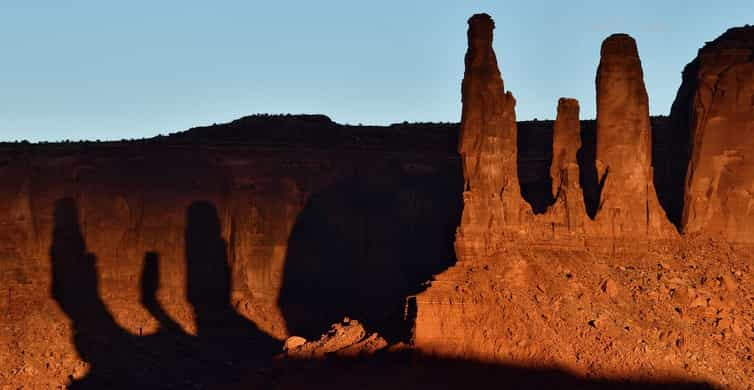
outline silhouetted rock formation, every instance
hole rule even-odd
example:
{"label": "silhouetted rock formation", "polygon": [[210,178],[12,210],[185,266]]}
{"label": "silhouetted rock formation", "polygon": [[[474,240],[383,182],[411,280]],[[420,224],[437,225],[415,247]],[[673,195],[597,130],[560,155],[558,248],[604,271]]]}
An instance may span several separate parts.
{"label": "silhouetted rock formation", "polygon": [[679,160],[689,156],[685,192],[684,207],[681,225],[684,232],[691,233],[701,232],[721,235],[726,239],[737,242],[754,243],[754,135],[754,27],[733,28],[699,50],[697,58],[687,65],[683,73],[683,81],[672,110],[672,117],[680,141],[690,140],[690,156],[678,153]]}

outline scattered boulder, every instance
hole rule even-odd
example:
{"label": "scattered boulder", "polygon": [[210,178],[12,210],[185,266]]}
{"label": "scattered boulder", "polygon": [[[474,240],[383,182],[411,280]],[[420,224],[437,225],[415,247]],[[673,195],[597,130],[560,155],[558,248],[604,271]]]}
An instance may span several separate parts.
{"label": "scattered boulder", "polygon": [[376,333],[368,334],[363,325],[358,321],[345,318],[340,322],[332,325],[330,330],[317,340],[309,341],[301,337],[293,336],[286,340],[283,351],[284,357],[295,359],[321,359],[331,355],[344,358],[353,358],[372,354],[387,347],[387,341]]}
{"label": "scattered boulder", "polygon": [[285,352],[296,349],[301,346],[307,343],[307,341],[305,338],[297,336],[292,336],[285,340],[283,347],[283,351]]}

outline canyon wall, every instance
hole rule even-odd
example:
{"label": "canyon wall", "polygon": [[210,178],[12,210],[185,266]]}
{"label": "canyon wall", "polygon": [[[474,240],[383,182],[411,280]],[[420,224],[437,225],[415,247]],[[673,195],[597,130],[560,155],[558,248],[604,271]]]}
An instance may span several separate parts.
{"label": "canyon wall", "polygon": [[672,108],[672,119],[675,123],[679,138],[687,149],[679,151],[679,158],[688,165],[684,191],[684,203],[681,225],[684,232],[714,234],[731,241],[744,242],[754,242],[754,162],[752,154],[754,150],[754,27],[733,28],[699,50],[698,57],[684,68],[682,84]]}
{"label": "canyon wall", "polygon": [[[273,147],[197,144],[176,139],[106,144],[11,145],[0,152],[2,183],[0,230],[0,278],[4,287],[1,310],[22,314],[29,302],[49,302],[53,273],[50,255],[54,234],[56,201],[72,199],[86,251],[94,256],[99,292],[118,324],[134,334],[155,329],[154,317],[141,305],[142,273],[148,253],[156,254],[159,264],[158,298],[169,315],[173,317],[189,332],[195,331],[195,308],[204,298],[203,290],[228,289],[225,299],[269,334],[280,339],[291,333],[312,337],[349,314],[376,328],[395,326],[401,315],[405,295],[415,292],[420,284],[455,261],[451,241],[460,217],[461,169],[451,150],[432,142],[434,129],[421,137],[427,146],[421,151],[390,148],[372,149],[327,148],[300,146]],[[223,253],[212,257],[211,264],[192,273],[190,253],[206,251],[191,247],[191,221],[200,230],[218,225]],[[190,210],[199,203],[215,211],[199,218]],[[208,286],[202,279],[217,279]],[[207,300],[218,299],[208,292]]]}

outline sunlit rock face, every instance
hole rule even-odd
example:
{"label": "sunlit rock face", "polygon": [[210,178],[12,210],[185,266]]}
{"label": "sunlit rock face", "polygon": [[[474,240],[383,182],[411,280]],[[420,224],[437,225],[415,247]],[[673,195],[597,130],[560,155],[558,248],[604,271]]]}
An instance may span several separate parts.
{"label": "sunlit rock face", "polygon": [[[561,188],[567,187],[569,182],[567,177],[562,174],[570,166],[574,166],[578,167],[577,156],[577,152],[581,145],[580,137],[579,104],[576,99],[562,98],[558,100],[557,114],[553,129],[553,155],[550,172],[552,181],[552,191],[554,196],[557,196]],[[577,184],[578,180],[571,180]]]}
{"label": "sunlit rock face", "polygon": [[683,75],[683,82],[673,106],[672,116],[680,132],[688,134],[691,150],[684,193],[684,206],[682,220],[682,231],[690,233],[700,232],[723,235],[728,240],[740,242],[754,242],[754,26],[731,29],[699,50],[697,58],[686,66]]}
{"label": "sunlit rock face", "polygon": [[559,216],[564,219],[568,232],[582,233],[586,215],[583,195],[579,180],[579,167],[577,157],[577,153],[581,146],[581,128],[579,118],[579,104],[576,99],[566,98],[561,98],[558,103],[556,119],[553,126],[552,157],[550,172],[552,183],[552,194],[556,202],[547,213]]}
{"label": "sunlit rock face", "polygon": [[[460,163],[455,152],[456,125],[421,129],[349,127],[302,117],[298,120],[274,117],[263,120],[248,119],[159,139],[130,142],[32,145],[0,144],[0,284],[5,287],[1,310],[15,310],[36,301],[55,306],[47,294],[51,276],[49,252],[53,238],[54,206],[62,198],[74,199],[85,248],[95,256],[100,295],[116,321],[130,333],[153,331],[156,322],[140,302],[141,274],[147,253],[155,253],[159,259],[158,298],[168,313],[189,332],[196,332],[194,309],[204,304],[200,274],[223,276],[209,279],[228,295],[222,298],[271,337],[282,338],[293,332],[310,337],[346,315],[356,316],[369,327],[393,326],[400,317],[405,294],[414,293],[421,283],[454,262],[453,236],[460,219],[462,178]],[[227,263],[228,273],[190,272],[187,210],[195,202],[206,202],[216,210],[216,226],[225,255],[212,257],[216,267]],[[43,312],[54,317],[37,321],[44,324],[62,323],[51,309]],[[260,132],[275,133],[279,145],[269,145],[270,137]]]}
{"label": "sunlit rock face", "polygon": [[660,206],[653,186],[651,162],[651,127],[649,118],[648,97],[644,84],[642,67],[635,40],[626,34],[613,34],[602,43],[601,58],[596,79],[597,104],[596,161],[597,174],[602,186],[600,202],[592,234],[616,238],[650,236],[654,238],[672,236],[674,231]]}
{"label": "sunlit rock face", "polygon": [[518,233],[525,228],[522,223],[530,209],[521,196],[517,168],[517,132],[514,109],[516,102],[512,94],[505,91],[492,44],[493,21],[488,14],[476,14],[469,19],[468,48],[465,59],[465,70],[462,88],[463,107],[458,149],[462,159],[465,182],[463,215],[456,239],[456,252],[459,260],[474,256],[483,256],[494,252],[497,242],[503,237]]}

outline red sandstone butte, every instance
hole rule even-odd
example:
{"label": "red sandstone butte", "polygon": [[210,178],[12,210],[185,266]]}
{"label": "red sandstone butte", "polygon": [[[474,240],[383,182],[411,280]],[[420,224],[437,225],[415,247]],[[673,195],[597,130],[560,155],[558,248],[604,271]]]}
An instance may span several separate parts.
{"label": "red sandstone butte", "polygon": [[511,93],[505,91],[492,44],[493,21],[488,14],[476,14],[468,20],[468,49],[465,59],[465,70],[462,88],[463,107],[458,150],[462,157],[465,182],[463,214],[456,241],[456,254],[460,261],[472,256],[486,255],[494,252],[496,242],[503,236],[520,228],[522,218],[529,208],[521,196],[517,170],[517,131],[515,117],[515,99]]}
{"label": "red sandstone butte", "polygon": [[[608,378],[638,378],[672,382],[677,378],[724,388],[752,387],[750,351],[754,334],[751,312],[754,307],[745,288],[754,279],[747,273],[752,259],[752,246],[732,246],[728,243],[678,236],[660,207],[654,188],[651,154],[652,139],[647,96],[635,41],[625,34],[610,36],[602,46],[602,59],[597,76],[598,113],[596,133],[597,169],[606,180],[595,221],[587,219],[583,203],[570,201],[581,195],[577,154],[580,144],[577,102],[560,100],[557,119],[553,128],[552,163],[549,171],[556,201],[545,213],[520,222],[523,233],[513,238],[469,224],[467,213],[479,206],[478,195],[496,199],[490,189],[480,193],[474,189],[475,172],[468,169],[469,157],[480,156],[463,149],[465,179],[473,183],[465,191],[464,216],[460,231],[475,233],[457,238],[494,247],[495,251],[479,257],[457,252],[460,262],[434,277],[428,289],[408,299],[406,313],[413,313],[412,339],[415,349],[425,356],[481,362],[512,362],[530,367],[557,367],[580,376]],[[467,58],[462,128],[468,133],[486,128],[466,118],[492,116],[481,101],[471,106],[467,80],[474,70]],[[500,203],[487,202],[491,216],[503,208]],[[513,164],[487,167],[488,171],[502,172]],[[583,235],[571,218],[585,222]],[[470,22],[470,38],[475,31],[477,15]],[[472,162],[478,164],[495,162],[478,158]],[[586,122],[581,125],[590,132],[592,123]],[[586,136],[583,147],[592,147]],[[456,251],[468,248],[457,244]],[[488,91],[503,93],[496,87]]]}
{"label": "red sandstone butte", "polygon": [[698,56],[684,70],[683,81],[673,108],[673,118],[683,127],[678,130],[689,136],[691,151],[685,186],[685,202],[682,219],[682,230],[691,233],[702,232],[723,235],[726,240],[737,242],[754,242],[754,26],[731,29],[699,50]]}
{"label": "red sandstone butte", "polygon": [[597,109],[597,128],[596,163],[599,180],[604,182],[596,218],[595,235],[613,237],[647,237],[654,238],[671,237],[675,232],[660,206],[654,189],[651,164],[651,129],[648,105],[648,97],[643,79],[643,72],[636,44],[633,38],[626,34],[613,34],[602,43],[601,58],[596,77]]}

